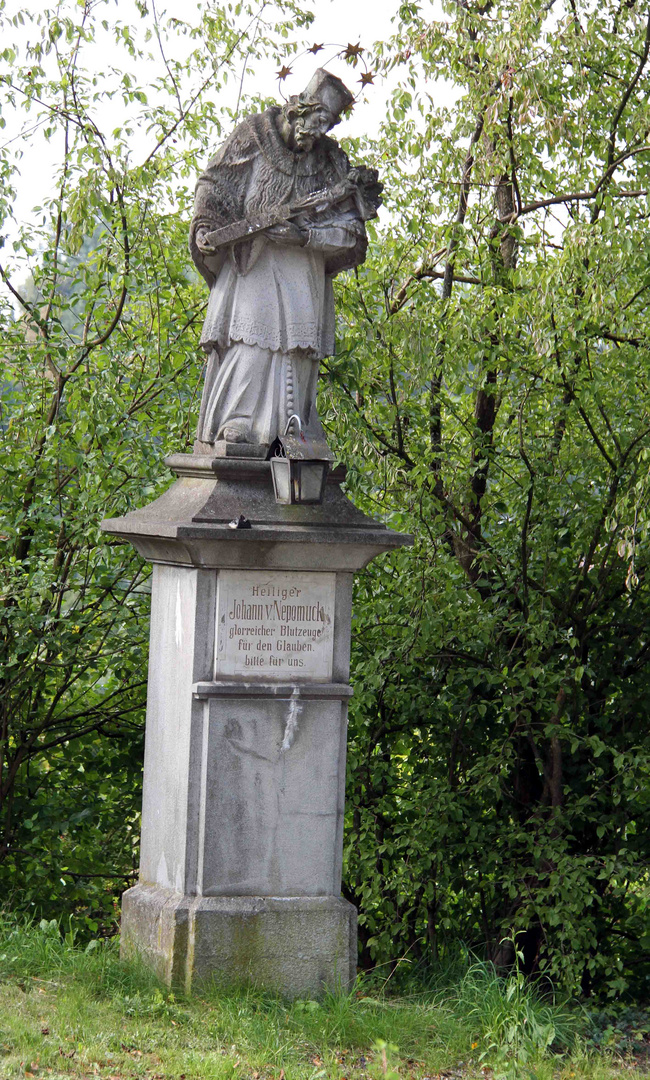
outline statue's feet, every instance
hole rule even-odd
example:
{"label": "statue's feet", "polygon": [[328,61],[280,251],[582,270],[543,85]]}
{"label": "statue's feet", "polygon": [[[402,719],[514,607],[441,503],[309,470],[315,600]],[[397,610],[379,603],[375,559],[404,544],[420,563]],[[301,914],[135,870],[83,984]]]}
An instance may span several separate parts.
{"label": "statue's feet", "polygon": [[226,442],[235,443],[246,443],[250,442],[250,430],[242,425],[232,424],[228,424],[222,429],[221,436]]}

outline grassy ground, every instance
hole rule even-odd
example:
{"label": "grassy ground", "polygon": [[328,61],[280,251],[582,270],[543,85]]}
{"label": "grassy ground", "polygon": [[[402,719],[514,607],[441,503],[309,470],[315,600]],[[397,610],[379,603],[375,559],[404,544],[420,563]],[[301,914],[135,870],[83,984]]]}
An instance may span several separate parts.
{"label": "grassy ground", "polygon": [[115,942],[94,944],[84,949],[62,939],[56,923],[30,929],[0,918],[0,1077],[100,1078],[112,1080],[141,1077],[150,1080],[426,1080],[485,1077],[508,1080],[613,1080],[642,1071],[638,1058],[590,1050],[582,1014],[539,999],[515,979],[508,984],[496,979],[485,965],[475,965],[426,994],[391,996],[385,991],[359,988],[349,996],[330,997],[322,1003],[299,1001],[291,1004],[251,989],[217,989],[186,1001],[173,996],[139,965],[119,963]]}

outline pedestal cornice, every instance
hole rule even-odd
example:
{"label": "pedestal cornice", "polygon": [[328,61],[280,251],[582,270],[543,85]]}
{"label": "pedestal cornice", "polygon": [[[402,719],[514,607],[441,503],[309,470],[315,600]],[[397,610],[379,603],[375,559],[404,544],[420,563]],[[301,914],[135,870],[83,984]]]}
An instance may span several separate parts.
{"label": "pedestal cornice", "polygon": [[[341,467],[330,473],[322,505],[280,505],[274,499],[270,462],[244,458],[212,458],[202,455],[174,455],[165,462],[179,477],[157,500],[122,517],[103,520],[102,531],[131,542],[145,559],[151,562],[207,568],[241,568],[251,566],[269,569],[328,570],[357,571],[382,552],[413,543],[409,535],[395,532],[357,509],[340,489],[346,471]],[[251,526],[244,528],[233,527],[242,515]]]}

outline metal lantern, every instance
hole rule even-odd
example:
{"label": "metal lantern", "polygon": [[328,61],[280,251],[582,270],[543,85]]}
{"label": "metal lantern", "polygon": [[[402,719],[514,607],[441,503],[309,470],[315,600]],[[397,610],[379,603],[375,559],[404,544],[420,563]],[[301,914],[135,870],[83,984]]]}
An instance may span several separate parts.
{"label": "metal lantern", "polygon": [[[277,502],[283,504],[322,504],[328,470],[334,457],[323,439],[313,440],[305,436],[299,416],[294,414],[289,419],[283,436],[277,438],[271,447],[270,458],[275,496]],[[289,432],[294,421],[298,430],[297,436]]]}

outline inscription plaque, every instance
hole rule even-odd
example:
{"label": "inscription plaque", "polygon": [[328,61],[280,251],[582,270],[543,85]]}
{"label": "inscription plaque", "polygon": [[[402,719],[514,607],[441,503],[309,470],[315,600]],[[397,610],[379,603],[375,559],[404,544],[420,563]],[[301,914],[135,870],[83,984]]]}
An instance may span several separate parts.
{"label": "inscription plaque", "polygon": [[216,653],[215,677],[239,675],[267,680],[292,681],[299,679],[332,680],[332,666],[335,590],[335,573],[221,570],[218,576]]}

